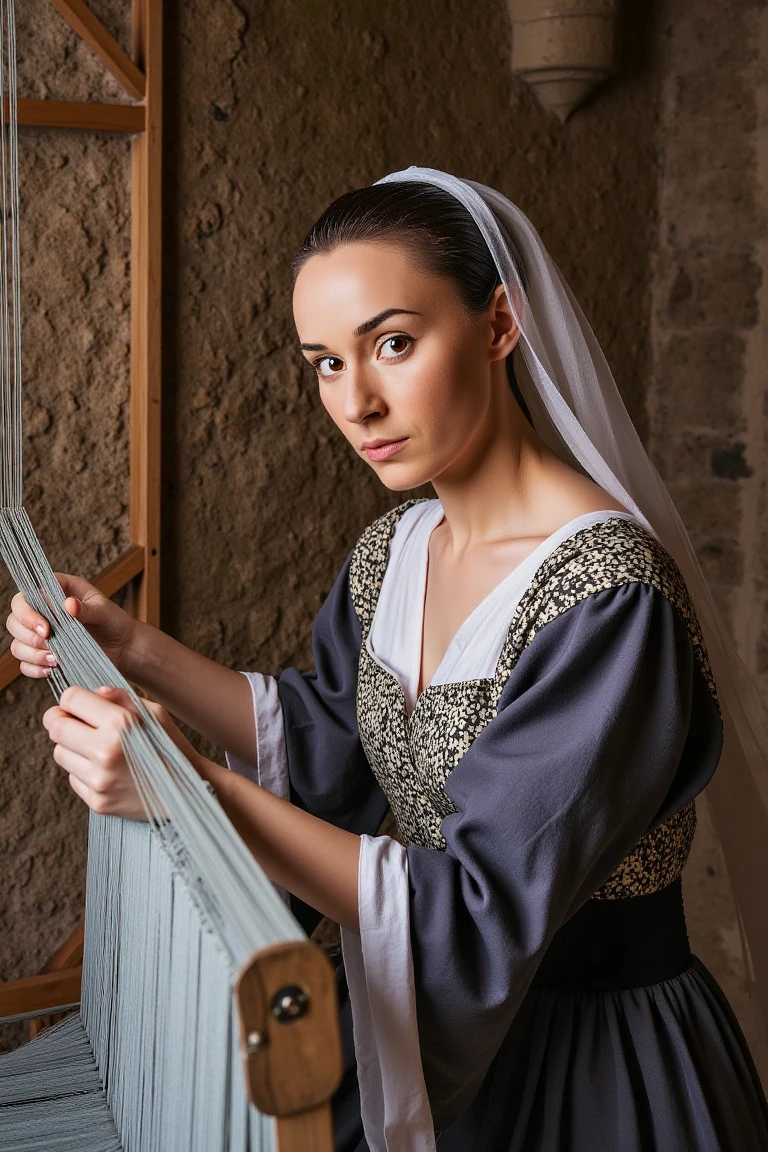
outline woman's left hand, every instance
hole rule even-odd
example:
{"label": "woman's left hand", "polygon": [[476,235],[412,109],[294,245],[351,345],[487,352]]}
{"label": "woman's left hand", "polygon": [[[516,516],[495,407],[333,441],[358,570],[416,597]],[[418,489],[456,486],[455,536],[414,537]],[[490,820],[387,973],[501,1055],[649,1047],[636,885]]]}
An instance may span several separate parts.
{"label": "woman's left hand", "polygon": [[[120,736],[132,724],[138,721],[138,713],[128,694],[122,689],[103,687],[95,693],[78,686],[66,688],[60,699],[60,703],[44,712],[43,723],[54,745],[53,758],[69,775],[70,786],[92,810],[99,813],[140,820],[146,817],[122,750]],[[202,758],[174,723],[167,711],[159,704],[144,699],[146,705],[198,771]]]}

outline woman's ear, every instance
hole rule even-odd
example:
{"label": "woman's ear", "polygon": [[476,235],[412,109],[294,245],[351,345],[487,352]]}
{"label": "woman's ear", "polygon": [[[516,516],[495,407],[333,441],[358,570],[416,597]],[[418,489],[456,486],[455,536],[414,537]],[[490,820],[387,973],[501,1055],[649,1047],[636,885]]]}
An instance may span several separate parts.
{"label": "woman's ear", "polygon": [[500,284],[495,289],[488,308],[488,313],[491,329],[491,342],[489,348],[492,360],[505,359],[512,351],[517,344],[520,336],[520,331],[508,299],[504,285]]}

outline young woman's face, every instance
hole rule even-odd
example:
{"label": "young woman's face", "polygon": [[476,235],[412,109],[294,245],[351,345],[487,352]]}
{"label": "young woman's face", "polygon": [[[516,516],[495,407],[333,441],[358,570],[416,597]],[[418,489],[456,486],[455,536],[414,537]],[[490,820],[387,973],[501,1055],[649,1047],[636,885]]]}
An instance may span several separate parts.
{"label": "young woman's face", "polygon": [[[493,306],[488,321],[469,321],[452,281],[424,272],[405,249],[393,243],[352,243],[309,258],[297,276],[293,299],[294,317],[303,353],[316,370],[322,402],[339,429],[387,487],[396,490],[410,489],[467,467],[491,423],[491,363],[504,358],[515,342],[509,335],[494,345]],[[390,446],[375,447],[378,441],[390,442]]]}

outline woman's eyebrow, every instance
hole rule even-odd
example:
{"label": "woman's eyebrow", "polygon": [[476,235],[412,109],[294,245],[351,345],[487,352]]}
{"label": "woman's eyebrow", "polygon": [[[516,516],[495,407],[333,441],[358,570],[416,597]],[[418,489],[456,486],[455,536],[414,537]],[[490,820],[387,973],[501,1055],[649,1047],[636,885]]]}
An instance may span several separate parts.
{"label": "woman's eyebrow", "polygon": [[[421,315],[421,313],[416,311],[399,308],[389,308],[376,315],[353,330],[353,337],[358,338],[366,334],[371,331],[387,319],[394,315],[406,314],[411,315]],[[321,344],[302,343],[300,346],[302,350],[309,351],[324,351],[328,349],[325,345]]]}

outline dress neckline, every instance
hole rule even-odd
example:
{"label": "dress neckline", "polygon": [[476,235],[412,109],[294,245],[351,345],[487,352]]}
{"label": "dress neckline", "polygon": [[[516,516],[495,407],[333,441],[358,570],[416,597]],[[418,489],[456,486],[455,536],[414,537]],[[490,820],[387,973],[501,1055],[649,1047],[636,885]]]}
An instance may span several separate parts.
{"label": "dress neckline", "polygon": [[422,651],[424,635],[425,605],[430,541],[433,532],[445,518],[442,506],[438,498],[433,513],[433,520],[426,534],[419,560],[419,602],[421,606],[417,639],[414,648],[412,676],[414,703],[413,709],[409,713],[407,697],[399,678],[395,676],[402,691],[406,718],[410,720],[428,689],[443,682],[439,677],[446,664],[464,647],[473,633],[479,620],[489,611],[499,598],[506,596],[512,587],[528,574],[528,582],[538,566],[554,548],[579,530],[582,523],[597,518],[609,518],[613,516],[637,521],[635,514],[612,509],[602,509],[580,514],[566,522],[548,536],[491,589],[459,626],[450,641],[428,684],[419,693],[418,686],[421,676]]}

